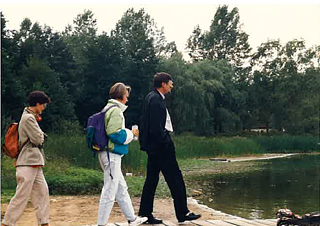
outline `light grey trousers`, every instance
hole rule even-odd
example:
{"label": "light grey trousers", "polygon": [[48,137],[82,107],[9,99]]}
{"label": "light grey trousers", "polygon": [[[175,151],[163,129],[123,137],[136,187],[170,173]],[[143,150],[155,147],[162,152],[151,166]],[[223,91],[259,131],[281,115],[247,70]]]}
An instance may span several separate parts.
{"label": "light grey trousers", "polygon": [[[116,199],[127,220],[131,221],[136,219],[136,217],[129,194],[127,190],[128,188],[125,180],[121,170],[121,156],[117,154],[110,153],[110,163],[109,163],[106,150],[99,153],[99,160],[102,168],[104,172],[104,184],[101,195],[100,199],[98,215],[98,225],[106,225],[108,221],[109,217],[115,201]],[[111,178],[110,173],[110,169],[112,175],[113,179]]]}
{"label": "light grey trousers", "polygon": [[35,210],[37,220],[39,225],[49,223],[49,206],[50,202],[49,197],[49,191],[47,183],[44,176],[43,171],[41,167],[20,166],[16,168],[16,175],[17,185],[16,192],[14,196],[11,200],[8,206],[2,223],[9,226],[14,226],[21,216],[27,205],[29,198],[31,198],[31,202]]}

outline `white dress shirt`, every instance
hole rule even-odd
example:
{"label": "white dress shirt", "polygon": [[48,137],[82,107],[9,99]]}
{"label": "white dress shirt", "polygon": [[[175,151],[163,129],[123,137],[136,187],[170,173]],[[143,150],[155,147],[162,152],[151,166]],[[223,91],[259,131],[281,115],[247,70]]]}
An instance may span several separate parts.
{"label": "white dress shirt", "polygon": [[[173,128],[170,115],[168,110],[167,109],[166,107],[166,111],[167,115],[166,120],[165,129],[170,132],[173,132]],[[163,99],[165,99],[165,96],[160,92],[159,92]]]}

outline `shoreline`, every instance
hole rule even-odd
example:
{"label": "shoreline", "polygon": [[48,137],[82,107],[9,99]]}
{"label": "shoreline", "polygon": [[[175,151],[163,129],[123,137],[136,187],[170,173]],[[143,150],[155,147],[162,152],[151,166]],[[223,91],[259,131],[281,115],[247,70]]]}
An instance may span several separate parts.
{"label": "shoreline", "polygon": [[191,197],[188,197],[187,200],[188,204],[196,205],[199,209],[210,212],[216,216],[218,216],[224,219],[240,219],[241,217],[229,214],[226,213],[218,210],[213,209],[205,205],[199,203],[198,200],[195,199]]}
{"label": "shoreline", "polygon": [[239,157],[221,158],[211,158],[208,160],[212,161],[227,162],[236,162],[249,161],[266,160],[272,159],[283,158],[292,156],[301,154],[303,153],[292,153],[288,154],[263,154],[258,156],[248,157]]}

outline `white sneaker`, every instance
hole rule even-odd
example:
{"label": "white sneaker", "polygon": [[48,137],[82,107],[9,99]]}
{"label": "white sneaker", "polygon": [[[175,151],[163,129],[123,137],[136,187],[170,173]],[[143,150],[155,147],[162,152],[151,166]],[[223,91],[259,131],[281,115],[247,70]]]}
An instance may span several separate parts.
{"label": "white sneaker", "polygon": [[129,225],[130,226],[137,226],[141,224],[142,224],[148,220],[148,218],[146,217],[140,217],[138,215],[134,221],[128,221]]}

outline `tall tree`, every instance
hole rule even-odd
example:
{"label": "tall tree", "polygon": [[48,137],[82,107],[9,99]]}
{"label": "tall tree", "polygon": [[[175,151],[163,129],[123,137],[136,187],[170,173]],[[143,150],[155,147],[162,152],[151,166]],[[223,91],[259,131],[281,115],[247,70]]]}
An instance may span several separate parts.
{"label": "tall tree", "polygon": [[236,87],[232,78],[234,72],[230,64],[223,60],[215,61],[204,60],[200,62],[189,64],[183,61],[181,55],[177,54],[170,58],[162,60],[159,69],[167,71],[172,74],[175,87],[170,95],[166,98],[167,105],[174,123],[176,133],[191,131],[203,135],[211,135],[215,133],[238,131],[242,128],[239,113],[242,109],[245,101],[245,96]]}
{"label": "tall tree", "polygon": [[127,112],[128,124],[137,123],[139,120],[142,102],[146,94],[149,90],[150,85],[158,63],[157,53],[161,51],[164,41],[163,31],[158,29],[153,19],[142,9],[137,12],[132,8],[126,11],[116,25],[115,29],[111,31],[111,37],[115,39],[120,49],[120,55],[122,71],[121,80],[123,81],[132,87],[132,91],[130,95],[130,101],[129,103],[130,107]]}
{"label": "tall tree", "polygon": [[121,53],[120,48],[114,38],[110,37],[106,34],[103,34],[98,36],[95,42],[87,46],[87,50],[83,53],[86,61],[83,67],[84,80],[85,88],[82,93],[81,98],[81,102],[77,105],[76,109],[78,113],[78,117],[82,125],[86,125],[85,124],[89,115],[101,110],[109,97],[109,88],[116,82],[122,81],[123,69],[123,65],[124,63],[120,57]]}
{"label": "tall tree", "polygon": [[41,125],[45,128],[53,132],[60,132],[58,133],[69,132],[63,129],[69,129],[65,127],[66,121],[76,121],[77,119],[74,113],[74,105],[71,98],[68,94],[66,90],[62,85],[59,78],[54,71],[48,65],[45,59],[41,59],[37,57],[31,57],[29,61],[28,60],[28,65],[23,67],[19,73],[22,75],[21,80],[24,86],[24,90],[28,93],[35,90],[41,90],[48,94],[52,100],[52,103],[49,104],[48,109],[44,112],[45,124]]}
{"label": "tall tree", "polygon": [[193,131],[195,121],[193,116],[195,115],[196,109],[189,106],[189,101],[199,96],[194,93],[190,92],[188,87],[191,86],[192,88],[192,82],[190,78],[185,75],[188,67],[187,62],[183,58],[181,53],[175,53],[169,57],[161,59],[157,68],[157,71],[163,71],[171,74],[173,80],[173,84],[174,88],[172,89],[171,93],[166,96],[166,105],[172,119],[174,130],[177,134],[182,132]]}
{"label": "tall tree", "polygon": [[267,129],[272,128],[280,130],[284,130],[290,133],[316,133],[319,122],[315,123],[315,119],[318,118],[318,99],[319,95],[318,85],[314,86],[313,84],[318,84],[319,80],[319,76],[314,76],[319,72],[319,68],[316,62],[318,61],[316,48],[312,50],[307,50],[303,40],[296,40],[290,41],[283,46],[281,45],[279,40],[271,40],[266,43],[261,44],[257,52],[253,55],[252,60],[253,67],[255,71],[251,83],[251,95],[250,107],[253,114],[257,120],[264,123]]}
{"label": "tall tree", "polygon": [[16,46],[11,36],[12,32],[6,29],[6,20],[3,14],[1,13],[1,116],[2,124],[1,128],[2,132],[8,124],[19,119],[20,118],[25,98],[25,93],[24,88],[22,83],[15,75],[15,64]]}
{"label": "tall tree", "polygon": [[204,45],[205,33],[203,32],[202,31],[199,25],[197,25],[194,29],[191,36],[188,38],[187,43],[187,49],[189,53],[190,58],[194,61],[196,62],[204,59],[207,57],[207,53],[203,46]]}
{"label": "tall tree", "polygon": [[219,6],[212,21],[209,31],[202,31],[199,26],[196,26],[192,34],[189,38],[187,44],[187,48],[189,51],[189,55],[194,61],[205,59],[214,60],[212,59],[220,60],[224,59],[229,61],[233,65],[239,67],[244,65],[249,56],[251,50],[250,46],[248,42],[248,35],[241,28],[239,10],[235,7],[229,13],[227,4],[222,6]]}
{"label": "tall tree", "polygon": [[[75,106],[77,116],[80,120],[80,123],[84,126],[86,122],[86,118],[88,114],[84,109],[88,110],[88,106],[86,105],[87,109],[83,107],[84,100],[88,94],[87,85],[88,85],[87,81],[95,81],[95,79],[91,79],[85,71],[88,64],[87,60],[86,55],[89,49],[96,44],[98,36],[97,35],[97,21],[94,17],[93,11],[88,10],[84,10],[84,12],[79,14],[75,17],[73,21],[73,25],[68,25],[62,33],[63,39],[71,53],[72,59],[74,62],[74,69],[69,76],[68,83],[69,90],[73,97],[76,107]],[[94,99],[95,95],[89,95],[88,99]]]}
{"label": "tall tree", "polygon": [[[53,103],[51,107],[58,106],[56,112],[47,111],[48,119],[54,115],[58,116],[57,120],[49,120],[47,124],[48,128],[54,129],[54,124],[58,125],[63,120],[75,120],[73,108],[73,103],[68,94],[66,87],[60,83],[60,78],[67,77],[67,72],[71,69],[68,62],[69,58],[66,46],[61,40],[61,36],[57,33],[52,32],[51,28],[47,26],[43,27],[36,23],[32,24],[31,20],[27,18],[22,21],[19,31],[14,31],[10,32],[10,36],[6,37],[10,47],[6,51],[6,72],[3,78],[4,83],[3,85],[4,89],[2,105],[14,120],[18,120],[21,115],[21,111],[25,104],[26,98],[29,92],[35,89],[41,89],[48,92],[49,96],[56,97],[58,96],[62,98],[52,98],[60,103]],[[60,51],[55,51],[56,47]],[[68,106],[63,107],[64,104]],[[64,110],[68,112],[67,114]]]}
{"label": "tall tree", "polygon": [[314,51],[306,49],[305,44],[303,40],[294,40],[288,42],[283,48],[281,52],[281,58],[284,66],[281,69],[281,79],[277,86],[277,90],[276,90],[278,102],[277,109],[281,109],[275,114],[275,118],[278,124],[276,124],[277,128],[283,128],[293,134],[302,133],[318,133],[319,117],[318,119],[319,99],[319,66],[315,66],[314,63],[318,60],[319,52],[318,54],[315,48]]}

